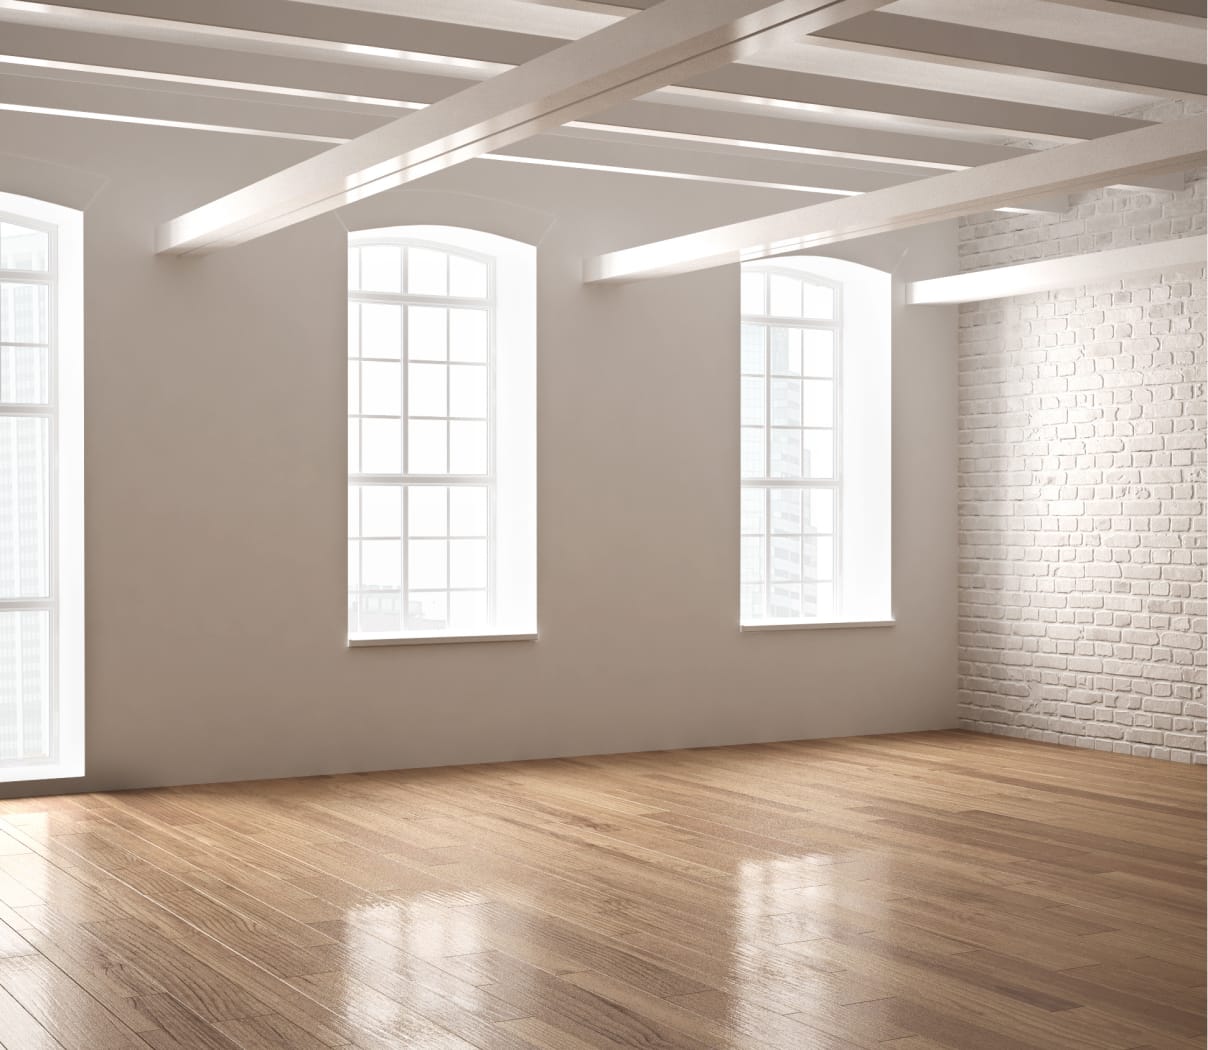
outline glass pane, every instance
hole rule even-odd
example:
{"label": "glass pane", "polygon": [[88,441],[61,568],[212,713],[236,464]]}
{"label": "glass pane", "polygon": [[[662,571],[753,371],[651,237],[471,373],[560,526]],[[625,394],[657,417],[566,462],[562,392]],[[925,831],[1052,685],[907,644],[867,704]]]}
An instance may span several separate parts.
{"label": "glass pane", "polygon": [[802,385],[800,380],[792,379],[773,379],[771,395],[771,423],[776,426],[800,426],[803,421]]}
{"label": "glass pane", "polygon": [[764,299],[765,285],[765,275],[759,272],[743,272],[741,278],[741,313],[746,314],[761,315],[765,313],[765,303]]}
{"label": "glass pane", "polygon": [[485,488],[458,487],[450,489],[450,536],[485,536],[487,532],[487,492]]}
{"label": "glass pane", "polygon": [[741,493],[740,526],[740,532],[746,534],[764,535],[765,527],[765,511],[767,490],[762,488],[742,488]]}
{"label": "glass pane", "polygon": [[0,269],[9,269],[31,271],[47,271],[49,262],[49,233],[42,231],[30,229],[11,223],[0,223]]}
{"label": "glass pane", "polygon": [[487,470],[487,431],[485,422],[478,422],[455,421],[449,424],[450,435],[449,466],[450,473],[472,475],[485,474]]}
{"label": "glass pane", "polygon": [[402,251],[398,246],[388,245],[371,245],[360,248],[360,289],[364,291],[377,292],[397,293],[402,291]]}
{"label": "glass pane", "polygon": [[447,455],[447,425],[444,421],[414,420],[409,423],[408,435],[409,441],[409,471],[414,474],[444,474],[448,472]]}
{"label": "glass pane", "polygon": [[361,353],[360,344],[361,316],[360,305],[350,302],[347,309],[348,323],[348,356],[354,358],[359,357]]}
{"label": "glass pane", "polygon": [[764,585],[756,583],[757,584],[741,584],[740,589],[740,618],[742,622],[749,622],[764,618]]}
{"label": "glass pane", "polygon": [[447,359],[447,312],[444,307],[410,306],[408,310],[408,355],[410,359],[443,360]]}
{"label": "glass pane", "polygon": [[348,493],[348,537],[356,537],[360,535],[360,486],[350,486]]}
{"label": "glass pane", "polygon": [[442,590],[434,592],[413,592],[409,594],[406,625],[409,630],[443,630],[448,624],[448,594]]}
{"label": "glass pane", "polygon": [[803,579],[824,581],[834,579],[834,539],[830,536],[809,536],[802,541]]}
{"label": "glass pane", "polygon": [[445,537],[448,532],[448,489],[443,486],[414,485],[408,488],[408,534],[412,537]]}
{"label": "glass pane", "polygon": [[473,539],[457,539],[450,542],[450,586],[456,588],[485,588],[487,584],[487,546],[485,540]]}
{"label": "glass pane", "polygon": [[465,298],[485,298],[487,294],[487,267],[483,262],[455,255],[450,256],[449,291],[450,296]]}
{"label": "glass pane", "polygon": [[49,597],[49,421],[44,418],[11,417],[0,417],[0,598]]}
{"label": "glass pane", "polygon": [[798,328],[773,327],[770,331],[771,369],[773,373],[779,375],[798,376],[802,374],[802,330]]}
{"label": "glass pane", "polygon": [[2,282],[0,286],[0,342],[13,342],[46,344],[49,340],[48,311],[49,293],[46,285],[25,284],[12,282]]}
{"label": "glass pane", "polygon": [[741,381],[741,421],[744,425],[761,426],[765,423],[765,380],[758,377],[748,377],[744,376]]}
{"label": "glass pane", "polygon": [[771,316],[801,318],[802,297],[801,292],[801,281],[793,277],[772,273],[769,277],[769,312]]}
{"label": "glass pane", "polygon": [[821,479],[833,478],[834,472],[834,440],[832,431],[803,431],[804,459],[802,476]]}
{"label": "glass pane", "polygon": [[368,537],[401,537],[402,505],[402,489],[398,486],[385,486],[371,485],[361,487],[362,535]]}
{"label": "glass pane", "polygon": [[[348,403],[348,412],[351,416],[360,412],[360,364],[351,360],[348,364],[348,383],[347,387]],[[4,386],[0,380],[0,387]]]}
{"label": "glass pane", "polygon": [[403,605],[401,592],[395,591],[374,591],[373,592],[350,595],[350,630],[368,633],[395,633],[401,630],[403,625]]}
{"label": "glass pane", "polygon": [[834,318],[834,291],[828,287],[806,283],[803,287],[804,297],[804,317],[829,320]]}
{"label": "glass pane", "polygon": [[835,532],[834,491],[825,489],[808,490],[804,503],[803,531],[807,533],[821,533],[830,534]]}
{"label": "glass pane", "polygon": [[456,630],[470,631],[488,627],[487,604],[486,591],[471,591],[469,592],[454,592],[450,594],[450,627]]}
{"label": "glass pane", "polygon": [[363,419],[361,423],[362,453],[361,458],[361,472],[369,474],[396,474],[401,472],[401,425],[398,419]]}
{"label": "glass pane", "polygon": [[48,375],[49,349],[45,346],[0,346],[0,400],[6,403],[27,404],[47,404],[49,392]]}
{"label": "glass pane", "polygon": [[772,533],[799,535],[803,530],[803,501],[807,498],[807,493],[800,489],[774,488],[770,495],[770,505],[771,529]]}
{"label": "glass pane", "polygon": [[397,359],[401,356],[401,337],[402,307],[392,304],[360,303],[361,321],[361,357]]}
{"label": "glass pane", "polygon": [[765,539],[757,536],[745,536],[741,538],[740,555],[740,580],[744,582],[760,582],[764,580],[765,566]]}
{"label": "glass pane", "polygon": [[834,384],[828,380],[806,380],[803,384],[803,420],[806,426],[831,427],[834,423]]}
{"label": "glass pane", "polygon": [[51,672],[50,613],[45,610],[0,611],[0,761],[50,757]]}
{"label": "glass pane", "polygon": [[415,539],[409,541],[408,556],[409,586],[414,590],[442,589],[448,586],[447,560],[448,556],[448,541],[433,539]]}
{"label": "glass pane", "polygon": [[765,440],[764,431],[760,428],[744,427],[741,431],[741,475],[745,478],[756,478],[765,476]]}
{"label": "glass pane", "polygon": [[800,619],[804,617],[802,599],[802,583],[775,583],[769,587],[768,616],[773,619]]}
{"label": "glass pane", "polygon": [[782,581],[798,581],[802,579],[802,542],[799,536],[774,536],[770,538],[771,566],[771,575],[773,580]]}
{"label": "glass pane", "polygon": [[349,290],[357,290],[360,286],[360,248],[350,247],[348,255],[348,284]]}
{"label": "glass pane", "polygon": [[349,419],[348,424],[348,447],[349,473],[360,473],[360,449],[361,445],[360,438],[360,419]]}
{"label": "glass pane", "polygon": [[827,330],[804,329],[802,334],[804,353],[804,373],[811,376],[830,377],[834,375],[834,332]]}
{"label": "glass pane", "polygon": [[443,417],[447,415],[447,366],[440,364],[410,364],[408,372],[409,381],[408,402],[408,411],[411,416],[434,416]]}
{"label": "glass pane", "polygon": [[397,590],[401,583],[401,544],[395,540],[361,540],[361,590]]}
{"label": "glass pane", "polygon": [[397,416],[401,414],[401,365],[394,362],[366,361],[361,364],[362,374],[362,413],[368,415],[378,415]]}
{"label": "glass pane", "polygon": [[836,612],[834,596],[834,585],[830,582],[811,582],[804,585],[802,589],[803,605],[803,616],[810,618],[829,619],[834,617]]}
{"label": "glass pane", "polygon": [[451,309],[450,314],[450,357],[454,360],[468,362],[485,362],[487,358],[487,314],[484,310],[462,309]]}
{"label": "glass pane", "polygon": [[448,295],[447,254],[441,251],[422,248],[408,248],[408,292],[412,294],[431,295]]}
{"label": "glass pane", "polygon": [[741,370],[743,374],[758,375],[763,375],[765,371],[765,326],[743,324],[741,328]]}
{"label": "glass pane", "polygon": [[452,365],[450,370],[449,415],[457,417],[485,418],[487,413],[487,368],[482,365]]}
{"label": "glass pane", "polygon": [[360,543],[354,540],[349,542],[348,547],[348,586],[350,591],[359,589],[360,585]]}
{"label": "glass pane", "polygon": [[771,432],[769,475],[774,478],[798,478],[802,476],[802,456],[801,431],[794,429],[788,430],[775,430]]}

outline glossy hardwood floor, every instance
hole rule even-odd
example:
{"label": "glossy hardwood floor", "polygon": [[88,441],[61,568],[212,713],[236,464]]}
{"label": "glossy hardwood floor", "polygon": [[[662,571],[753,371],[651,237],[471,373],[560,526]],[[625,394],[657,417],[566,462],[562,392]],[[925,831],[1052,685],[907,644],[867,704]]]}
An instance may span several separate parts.
{"label": "glossy hardwood floor", "polygon": [[7,1050],[255,1050],[521,1048],[572,1050],[603,1047],[960,1050],[1183,1048],[1204,1046],[1204,777],[1201,769],[952,732],[713,749],[0,802],[0,1041]]}

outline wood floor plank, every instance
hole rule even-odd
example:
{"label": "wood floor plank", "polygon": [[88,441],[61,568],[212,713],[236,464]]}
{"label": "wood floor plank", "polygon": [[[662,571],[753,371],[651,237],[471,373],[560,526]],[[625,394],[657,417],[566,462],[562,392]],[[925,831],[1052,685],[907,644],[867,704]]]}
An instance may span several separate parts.
{"label": "wood floor plank", "polygon": [[577,1050],[616,1047],[711,1050],[1204,1050],[1204,770],[968,733],[922,733],[0,801],[0,1049],[7,1050]]}

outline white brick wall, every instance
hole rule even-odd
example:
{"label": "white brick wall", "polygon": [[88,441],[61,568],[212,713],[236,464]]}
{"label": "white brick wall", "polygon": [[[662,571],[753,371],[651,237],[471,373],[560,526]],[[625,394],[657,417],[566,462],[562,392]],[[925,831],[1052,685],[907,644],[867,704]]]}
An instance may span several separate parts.
{"label": "white brick wall", "polygon": [[[969,729],[1186,762],[1205,763],[1205,690],[1206,288],[1204,267],[963,306],[960,312],[960,723]],[[1078,196],[1063,215],[984,215],[964,220],[959,228],[962,269],[968,270],[1194,234],[1205,231],[1205,179],[1199,171],[1180,193],[1099,191]],[[1177,103],[1145,116],[1164,120],[1185,112]]]}

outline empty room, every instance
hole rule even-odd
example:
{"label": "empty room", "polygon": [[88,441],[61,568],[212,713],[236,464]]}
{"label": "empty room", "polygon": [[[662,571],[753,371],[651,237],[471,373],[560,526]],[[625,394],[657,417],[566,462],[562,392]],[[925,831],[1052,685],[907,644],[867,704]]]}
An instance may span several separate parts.
{"label": "empty room", "polygon": [[0,1050],[1205,1050],[1208,380],[1205,0],[0,0]]}

